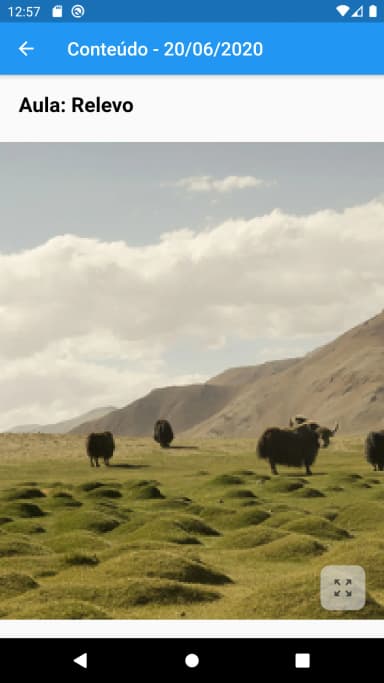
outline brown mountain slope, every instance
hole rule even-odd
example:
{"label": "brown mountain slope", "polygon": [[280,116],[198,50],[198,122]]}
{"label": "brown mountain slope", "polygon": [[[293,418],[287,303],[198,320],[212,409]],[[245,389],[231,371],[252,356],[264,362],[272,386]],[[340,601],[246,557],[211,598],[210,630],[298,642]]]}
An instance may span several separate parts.
{"label": "brown mountain slope", "polygon": [[101,419],[89,421],[73,429],[73,433],[87,433],[95,430],[100,431],[109,430],[118,435],[147,436],[152,434],[154,422],[161,417],[170,420],[175,432],[179,433],[190,429],[220,412],[227,405],[231,403],[238,393],[261,377],[274,374],[296,362],[296,358],[282,361],[275,361],[254,367],[230,369],[203,384],[162,388],[154,390],[144,397],[135,401],[122,409],[115,410]]}
{"label": "brown mountain slope", "polygon": [[84,424],[73,431],[83,434],[91,430],[111,429],[114,433],[124,435],[151,435],[155,419],[164,417],[170,420],[176,433],[184,432],[184,436],[255,436],[271,424],[285,425],[293,414],[300,413],[329,425],[339,420],[343,433],[363,432],[373,428],[384,428],[384,311],[377,316],[345,333],[332,342],[301,358],[267,363],[253,367],[231,369],[201,385],[157,389],[145,397],[99,420]]}
{"label": "brown mountain slope", "polygon": [[298,412],[330,425],[339,420],[343,433],[365,432],[371,428],[384,428],[384,312],[377,316],[345,333],[334,341],[309,354],[282,372],[271,377],[264,377],[240,393],[219,413],[189,432],[198,436],[219,435],[255,435],[271,424],[287,424],[290,416]]}
{"label": "brown mountain slope", "polygon": [[299,361],[299,358],[291,358],[285,360],[271,361],[255,366],[250,366],[231,368],[208,380],[207,385],[226,386],[245,386],[255,382],[265,377],[269,377],[286,369]]}
{"label": "brown mountain slope", "polygon": [[116,410],[99,420],[88,422],[73,430],[74,433],[84,433],[95,430],[102,431],[111,430],[114,434],[136,436],[152,435],[155,421],[162,417],[169,419],[175,431],[179,432],[187,430],[221,410],[236,395],[236,388],[204,384],[181,387],[168,387],[154,390],[144,397],[121,409]]}

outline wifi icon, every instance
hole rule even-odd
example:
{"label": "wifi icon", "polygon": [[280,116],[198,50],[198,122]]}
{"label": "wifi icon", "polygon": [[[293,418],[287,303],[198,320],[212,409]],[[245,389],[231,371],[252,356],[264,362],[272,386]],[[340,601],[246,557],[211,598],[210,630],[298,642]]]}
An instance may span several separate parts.
{"label": "wifi icon", "polygon": [[343,4],[336,7],[337,12],[343,17],[347,15],[351,8],[350,6]]}

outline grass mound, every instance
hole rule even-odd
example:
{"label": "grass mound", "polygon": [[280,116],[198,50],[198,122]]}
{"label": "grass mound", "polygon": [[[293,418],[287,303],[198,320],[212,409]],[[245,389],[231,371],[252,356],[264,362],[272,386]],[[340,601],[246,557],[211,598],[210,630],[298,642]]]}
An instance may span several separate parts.
{"label": "grass mound", "polygon": [[288,619],[302,619],[305,613],[308,619],[382,619],[384,614],[384,608],[367,594],[367,602],[365,607],[359,612],[350,611],[346,612],[331,612],[322,608],[320,603],[318,586],[319,582],[318,570],[301,571],[297,565],[297,570],[293,570],[288,583],[285,575],[276,577],[273,583],[273,591],[269,582],[256,587],[254,592],[250,594],[238,604],[237,608],[234,612],[233,618],[254,619],[265,619],[270,614],[274,614],[275,618]]}
{"label": "grass mound", "polygon": [[106,607],[110,609],[128,608],[134,606],[143,606],[148,604],[161,605],[210,602],[219,598],[220,594],[195,585],[191,586],[177,581],[141,578],[140,580],[116,580],[113,586],[100,587],[96,585],[83,584],[76,584],[72,585],[60,584],[39,591],[43,600],[59,600],[63,596],[73,600],[79,600],[83,602],[89,602],[102,608]]}
{"label": "grass mound", "polygon": [[[362,565],[365,569],[367,580],[367,584],[371,590],[380,591],[381,595],[384,588],[384,577],[382,567],[382,559],[384,551],[384,544],[381,534],[369,534],[365,537],[364,548],[361,547],[361,540],[357,537],[348,542],[347,546],[343,544],[336,544],[329,553],[329,564],[351,564]],[[383,602],[381,597],[380,602]],[[348,560],[346,563],[346,556]]]}
{"label": "grass mound", "polygon": [[248,499],[244,498],[246,499],[238,499],[238,502],[241,507],[250,507],[259,505],[259,502],[256,498],[252,499]]}
{"label": "grass mound", "polygon": [[75,549],[81,548],[82,552],[86,551],[90,552],[101,551],[111,548],[111,544],[102,536],[88,531],[77,530],[72,532],[56,535],[47,540],[46,543],[51,549],[57,553],[69,553]]}
{"label": "grass mound", "polygon": [[16,502],[11,504],[6,508],[13,517],[32,518],[41,517],[45,515],[43,511],[37,504],[24,502]]}
{"label": "grass mound", "polygon": [[231,583],[231,579],[221,572],[215,570],[199,560],[192,560],[171,552],[161,551],[154,553],[148,550],[127,552],[118,557],[104,563],[101,572],[110,578],[141,577],[165,579],[186,583],[217,585],[223,585]]}
{"label": "grass mound", "polygon": [[199,539],[190,533],[185,531],[180,524],[172,519],[162,518],[141,525],[125,537],[127,541],[132,542],[152,540],[160,541],[182,545],[193,545],[200,544]]}
{"label": "grass mound", "polygon": [[290,522],[294,520],[303,518],[306,514],[304,511],[292,509],[277,511],[273,512],[271,516],[267,522],[268,525],[274,527],[281,527]]}
{"label": "grass mound", "polygon": [[65,558],[65,564],[72,566],[95,566],[99,564],[99,560],[96,555],[91,554],[82,552],[75,552],[68,554]]}
{"label": "grass mound", "polygon": [[244,549],[258,547],[272,542],[287,535],[287,534],[282,531],[266,527],[263,526],[234,532],[229,532],[224,535],[220,541],[220,547],[225,547],[231,549]]}
{"label": "grass mound", "polygon": [[289,493],[303,488],[306,482],[301,479],[297,479],[286,477],[286,478],[278,476],[273,479],[271,479],[265,483],[265,490],[272,493]]}
{"label": "grass mound", "polygon": [[73,600],[63,599],[58,596],[54,599],[50,600],[48,605],[45,600],[28,602],[28,603],[19,608],[15,608],[15,610],[7,613],[7,618],[12,619],[61,619],[65,620],[92,619],[109,619],[110,615],[105,610],[86,602],[79,600]]}
{"label": "grass mound", "polygon": [[83,503],[75,499],[60,498],[56,498],[50,500],[48,505],[49,509],[61,509],[78,508],[82,507]]}
{"label": "grass mound", "polygon": [[15,488],[5,492],[4,499],[9,500],[30,499],[45,498],[45,494],[38,488],[32,487],[23,487],[19,488]]}
{"label": "grass mound", "polygon": [[49,506],[55,509],[58,508],[72,508],[81,507],[82,503],[74,498],[72,494],[68,492],[64,491],[58,491],[48,498],[47,502]]}
{"label": "grass mound", "polygon": [[380,528],[384,529],[384,512],[383,507],[379,502],[368,500],[362,500],[346,506],[340,511],[336,518],[337,524],[351,531],[376,529]]}
{"label": "grass mound", "polygon": [[192,503],[191,499],[186,497],[176,497],[172,498],[166,498],[159,502],[158,506],[165,509],[185,509],[190,508],[191,504],[193,505],[193,512],[200,507],[198,506],[195,507]]}
{"label": "grass mound", "polygon": [[225,499],[226,498],[251,499],[255,499],[256,497],[252,490],[246,489],[236,489],[234,490],[230,490],[224,494]]}
{"label": "grass mound", "polygon": [[209,482],[211,485],[220,486],[225,486],[240,485],[244,483],[244,480],[240,477],[236,475],[230,474],[223,474],[216,477]]}
{"label": "grass mound", "polygon": [[264,510],[258,508],[258,509],[247,510],[239,512],[231,516],[226,519],[228,528],[239,528],[257,525],[259,525],[270,517],[270,513]]}
{"label": "grass mound", "polygon": [[8,524],[7,529],[7,533],[24,534],[38,534],[45,533],[46,529],[40,524],[35,522],[28,519],[22,519],[20,520],[12,521]]}
{"label": "grass mound", "polygon": [[149,485],[141,486],[132,488],[130,494],[132,498],[140,500],[157,499],[164,499],[165,497],[157,486]]}
{"label": "grass mound", "polygon": [[350,486],[360,482],[364,479],[362,476],[356,473],[334,473],[332,479],[337,485],[341,485]]}
{"label": "grass mound", "polygon": [[114,488],[103,487],[99,487],[94,489],[88,493],[89,497],[96,498],[107,498],[112,499],[121,498],[122,496],[121,492],[118,489]]}
{"label": "grass mound", "polygon": [[0,519],[0,526],[7,524],[13,521],[11,517],[1,516]]}
{"label": "grass mound", "polygon": [[48,554],[50,551],[45,546],[31,542],[27,536],[6,534],[0,537],[0,558],[9,557],[19,555],[41,555]]}
{"label": "grass mound", "polygon": [[55,521],[55,530],[58,532],[68,532],[75,529],[82,529],[97,533],[104,533],[114,530],[121,522],[113,516],[99,511],[84,510],[78,511],[64,512],[60,515],[57,515]]}
{"label": "grass mound", "polygon": [[303,487],[295,492],[295,496],[299,498],[316,498],[325,497],[324,493],[316,489],[309,487]]}
{"label": "grass mound", "polygon": [[194,517],[184,516],[186,517],[177,518],[174,523],[184,531],[188,533],[205,535],[206,536],[220,536],[219,532],[205,523],[201,519]]}
{"label": "grass mound", "polygon": [[86,482],[80,485],[79,489],[85,492],[88,492],[93,490],[104,486],[105,484],[101,482],[96,481],[92,481],[90,482]]}
{"label": "grass mound", "polygon": [[303,518],[292,521],[284,525],[285,529],[296,532],[325,539],[338,540],[343,540],[350,537],[350,534],[345,530],[335,525],[326,519],[312,515],[308,515]]}
{"label": "grass mound", "polygon": [[309,558],[318,556],[326,551],[326,547],[314,539],[296,534],[290,534],[282,538],[276,540],[258,549],[258,557],[267,560],[271,560],[276,562],[283,561],[302,562],[303,558]]}
{"label": "grass mound", "polygon": [[233,472],[233,475],[242,477],[245,476],[252,476],[256,475],[256,472],[253,470],[245,469],[241,469]]}
{"label": "grass mound", "polygon": [[323,517],[332,522],[335,520],[339,512],[339,508],[331,508],[327,509],[324,509],[323,512]]}
{"label": "grass mound", "polygon": [[138,480],[136,479],[135,479],[127,481],[124,485],[124,487],[128,489],[138,489],[143,487],[152,486],[157,486],[159,485],[159,481],[152,479],[153,480],[142,479]]}
{"label": "grass mound", "polygon": [[0,599],[3,600],[16,596],[38,587],[38,583],[28,575],[14,572],[9,573],[0,573]]}
{"label": "grass mound", "polygon": [[236,509],[226,507],[223,503],[223,505],[211,505],[200,507],[198,511],[196,510],[197,514],[210,524],[212,524],[216,527],[221,528],[221,527],[226,528],[230,524],[230,520],[232,516],[236,514]]}
{"label": "grass mound", "polygon": [[53,498],[64,499],[69,500],[73,500],[73,496],[71,493],[64,491],[58,491],[53,494]]}
{"label": "grass mound", "polygon": [[371,499],[380,501],[384,500],[384,490],[380,489],[375,489],[372,494]]}

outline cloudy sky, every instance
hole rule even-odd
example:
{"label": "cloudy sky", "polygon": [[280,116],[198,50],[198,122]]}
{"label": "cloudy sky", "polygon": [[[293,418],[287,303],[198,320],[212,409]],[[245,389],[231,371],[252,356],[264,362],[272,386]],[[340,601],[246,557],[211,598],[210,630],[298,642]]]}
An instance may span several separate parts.
{"label": "cloudy sky", "polygon": [[384,145],[232,144],[82,144],[1,144],[0,149],[0,431],[17,424],[56,422],[101,405],[122,406],[158,386],[201,381],[230,367],[303,354],[382,310],[384,299]]}

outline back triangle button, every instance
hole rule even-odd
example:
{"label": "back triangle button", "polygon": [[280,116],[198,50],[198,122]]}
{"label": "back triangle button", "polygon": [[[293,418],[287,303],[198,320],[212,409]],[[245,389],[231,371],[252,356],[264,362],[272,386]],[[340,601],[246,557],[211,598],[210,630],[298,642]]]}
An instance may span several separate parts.
{"label": "back triangle button", "polygon": [[87,668],[87,653],[84,653],[81,655],[72,661],[85,669]]}

